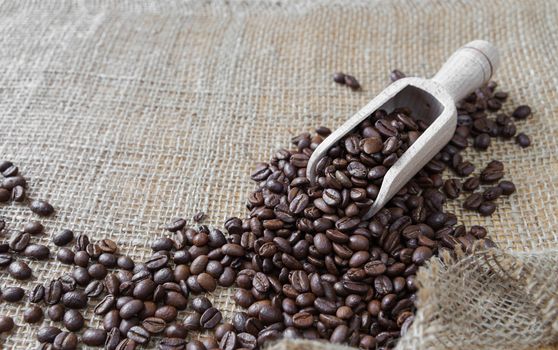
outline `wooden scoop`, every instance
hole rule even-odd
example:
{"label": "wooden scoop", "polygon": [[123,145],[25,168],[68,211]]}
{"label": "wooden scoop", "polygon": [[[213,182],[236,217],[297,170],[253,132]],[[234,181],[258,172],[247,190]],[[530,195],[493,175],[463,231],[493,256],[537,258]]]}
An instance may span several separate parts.
{"label": "wooden scoop", "polygon": [[498,50],[489,42],[482,40],[475,40],[458,49],[445,63],[435,76],[429,79],[411,77],[398,80],[389,86],[323,141],[312,154],[307,167],[307,175],[313,185],[316,181],[316,165],[321,158],[326,155],[329,149],[378,109],[382,109],[389,112],[399,107],[408,107],[417,118],[425,121],[429,126],[415,142],[410,146],[387,172],[384,177],[377,197],[367,212],[363,215],[363,219],[369,219],[374,215],[419,171],[450,141],[456,128],[457,114],[455,103],[465,97],[490,79],[499,62]]}

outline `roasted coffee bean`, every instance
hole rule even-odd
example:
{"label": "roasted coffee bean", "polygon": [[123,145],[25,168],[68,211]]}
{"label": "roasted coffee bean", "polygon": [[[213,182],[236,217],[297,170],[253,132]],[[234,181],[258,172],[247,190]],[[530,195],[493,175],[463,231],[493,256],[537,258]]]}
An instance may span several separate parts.
{"label": "roasted coffee bean", "polygon": [[482,203],[482,199],[483,200],[481,195],[477,193],[473,193],[473,194],[466,198],[463,204],[463,207],[470,210],[474,210],[478,208]]}
{"label": "roasted coffee bean", "polygon": [[2,299],[8,302],[18,302],[22,300],[24,296],[25,292],[23,288],[19,287],[7,287],[2,290]]}
{"label": "roasted coffee bean", "polygon": [[75,333],[67,332],[64,331],[55,336],[53,343],[55,349],[66,350],[72,350],[77,348],[78,343],[78,339]]}
{"label": "roasted coffee bean", "polygon": [[344,78],[345,84],[353,90],[357,90],[361,88],[360,84],[355,77],[351,75],[345,74]]}
{"label": "roasted coffee bean", "polygon": [[8,202],[11,198],[12,197],[12,193],[8,190],[4,188],[0,188],[0,202],[5,203],[3,202]]}
{"label": "roasted coffee bean", "polygon": [[48,307],[47,312],[47,314],[50,320],[55,321],[55,322],[62,321],[65,313],[65,309],[63,305],[61,304],[56,304]]}
{"label": "roasted coffee bean", "polygon": [[463,184],[463,188],[465,191],[472,192],[478,188],[480,184],[480,178],[476,176],[472,177],[471,177],[465,180]]}
{"label": "roasted coffee bean", "polygon": [[107,337],[107,333],[105,330],[92,328],[88,328],[83,333],[81,338],[84,344],[90,346],[101,346],[105,344],[105,341]]}
{"label": "roasted coffee bean", "polygon": [[159,349],[162,350],[185,350],[186,348],[186,342],[183,338],[175,337],[164,337],[159,343]]}
{"label": "roasted coffee bean", "polygon": [[128,339],[130,339],[139,344],[145,344],[149,341],[150,337],[150,335],[148,331],[147,330],[140,326],[134,326],[129,329],[129,330],[126,335]]}
{"label": "roasted coffee bean", "polygon": [[205,329],[213,329],[217,324],[221,322],[222,318],[221,312],[215,308],[214,307],[210,307],[204,312],[203,313],[200,319],[200,325]]}
{"label": "roasted coffee bean", "polygon": [[[53,326],[47,326],[40,328],[37,332],[36,336],[37,340],[41,343],[53,343],[57,335],[61,333],[62,332],[60,328]],[[0,316],[0,325],[1,323],[1,319],[6,316]],[[0,329],[1,331],[1,326]]]}
{"label": "roasted coffee bean", "polygon": [[84,325],[84,319],[82,315],[79,311],[72,309],[68,309],[65,313],[63,317],[64,326],[70,331],[75,332],[75,331],[79,331]]}
{"label": "roasted coffee bean", "polygon": [[62,301],[65,307],[72,309],[82,309],[86,307],[87,303],[87,296],[84,292],[75,290],[76,291],[72,291],[65,293],[62,297]]}
{"label": "roasted coffee bean", "polygon": [[516,119],[526,119],[531,113],[531,109],[529,106],[525,105],[521,105],[516,108],[512,114],[512,116]]}
{"label": "roasted coffee bean", "polygon": [[104,286],[102,282],[100,281],[95,280],[95,281],[90,282],[86,287],[84,291],[89,298],[94,298],[100,296],[104,291]]}
{"label": "roasted coffee bean", "polygon": [[9,264],[8,269],[9,274],[14,278],[18,280],[25,280],[29,279],[32,275],[32,271],[30,267],[25,262],[21,261],[14,261]]}
{"label": "roasted coffee bean", "polygon": [[491,215],[495,212],[496,208],[496,206],[493,202],[485,201],[487,202],[482,202],[478,208],[478,212],[483,216],[487,216]]}
{"label": "roasted coffee bean", "polygon": [[417,248],[416,248],[412,256],[412,259],[415,264],[420,265],[424,263],[427,260],[433,255],[433,253],[431,249],[425,246],[421,246]]}
{"label": "roasted coffee bean", "polygon": [[57,260],[65,264],[73,264],[74,262],[75,255],[73,251],[68,248],[62,248],[58,250],[57,255]]}
{"label": "roasted coffee bean", "polygon": [[32,212],[41,216],[47,216],[51,215],[54,211],[54,209],[52,205],[47,202],[43,200],[34,200],[29,204],[29,208],[30,208]]}
{"label": "roasted coffee bean", "polygon": [[222,337],[219,345],[221,349],[226,350],[231,350],[236,349],[238,341],[237,340],[237,336],[235,332],[231,330],[225,333]]}
{"label": "roasted coffee bean", "polygon": [[13,188],[11,194],[11,200],[17,202],[23,202],[25,199],[25,190],[23,186],[18,185]]}
{"label": "roasted coffee bean", "polygon": [[501,181],[498,185],[498,187],[502,190],[502,194],[507,196],[513,194],[516,190],[515,184],[513,182],[509,181]]}
{"label": "roasted coffee bean", "polygon": [[117,266],[122,269],[128,270],[132,270],[133,269],[135,265],[131,258],[130,258],[126,256],[119,256],[117,260]]}
{"label": "roasted coffee bean", "polygon": [[43,285],[37,284],[29,293],[29,301],[32,303],[38,303],[42,301],[44,299],[45,289]]}
{"label": "roasted coffee bean", "polygon": [[524,133],[519,133],[516,137],[516,143],[518,144],[523,148],[530,146],[531,142],[530,138]]}
{"label": "roasted coffee bean", "polygon": [[69,274],[64,274],[57,279],[61,283],[62,287],[62,292],[65,293],[69,291],[72,291],[76,289],[77,283],[76,279],[73,276]]}
{"label": "roasted coffee bean", "polygon": [[50,254],[50,251],[48,247],[40,244],[30,244],[23,250],[23,255],[30,258],[40,260],[44,260],[48,258]]}
{"label": "roasted coffee bean", "polygon": [[129,301],[122,306],[119,311],[120,317],[124,319],[128,319],[138,315],[143,309],[144,305],[142,301],[137,299],[134,299]]}
{"label": "roasted coffee bean", "polygon": [[26,233],[30,233],[28,234],[34,235],[42,233],[44,231],[44,227],[43,226],[40,222],[36,221],[32,221],[25,224],[23,230]]}
{"label": "roasted coffee bean", "polygon": [[30,235],[31,234],[20,231],[11,231],[11,236],[9,242],[9,248],[17,252],[21,252],[22,251],[26,248],[30,241]]}
{"label": "roasted coffee bean", "polygon": [[134,350],[137,348],[137,344],[134,340],[126,338],[125,338],[121,340],[116,347],[116,350]]}
{"label": "roasted coffee bean", "polygon": [[38,306],[34,305],[32,305],[24,311],[23,316],[24,321],[28,323],[36,323],[42,320],[44,313],[43,314],[43,309]]}
{"label": "roasted coffee bean", "polygon": [[90,276],[95,279],[100,280],[105,278],[107,274],[107,270],[105,266],[101,264],[97,263],[89,266],[87,270]]}
{"label": "roasted coffee bean", "polygon": [[[183,324],[186,329],[190,331],[199,330],[201,326],[200,327],[200,322],[201,316],[199,313],[195,312],[190,314],[184,319],[184,320]],[[171,321],[166,321],[169,322]]]}
{"label": "roasted coffee bean", "polygon": [[344,85],[345,85],[345,74],[340,72],[335,72],[333,76],[333,81],[339,84]]}
{"label": "roasted coffee bean", "polygon": [[141,324],[143,328],[147,330],[148,332],[152,334],[156,334],[161,333],[164,329],[165,331],[166,323],[163,319],[155,317],[148,317],[143,320]]}
{"label": "roasted coffee bean", "polygon": [[171,232],[175,232],[179,230],[183,229],[186,224],[186,220],[185,220],[182,218],[175,218],[165,226],[165,229]]}
{"label": "roasted coffee bean", "polygon": [[11,255],[7,254],[0,254],[0,267],[5,267],[9,265],[12,261],[13,260]]}

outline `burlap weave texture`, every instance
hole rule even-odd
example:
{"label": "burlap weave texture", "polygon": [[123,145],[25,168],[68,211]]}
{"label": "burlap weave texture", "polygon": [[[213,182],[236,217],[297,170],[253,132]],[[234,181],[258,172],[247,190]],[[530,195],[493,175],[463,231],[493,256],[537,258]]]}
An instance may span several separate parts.
{"label": "burlap weave texture", "polygon": [[[518,123],[518,128],[533,137],[533,146],[522,150],[511,142],[496,142],[487,153],[467,153],[479,167],[491,159],[501,159],[507,167],[507,178],[517,183],[518,193],[503,201],[492,218],[483,218],[450,203],[450,207],[466,225],[481,224],[489,227],[492,238],[509,253],[497,253],[527,267],[534,279],[506,280],[487,268],[481,255],[448,266],[434,261],[431,269],[422,272],[421,310],[409,337],[401,343],[401,348],[518,348],[558,341],[556,331],[542,309],[530,313],[526,311],[535,302],[551,303],[556,300],[536,293],[557,286],[543,277],[557,276],[558,224],[558,123],[557,119],[558,9],[554,1],[319,1],[307,2],[213,1],[138,2],[116,1],[4,1],[0,5],[0,155],[17,163],[29,179],[30,197],[49,199],[57,209],[57,215],[44,221],[48,235],[33,240],[50,245],[50,235],[65,227],[95,238],[110,237],[121,244],[122,251],[138,259],[148,256],[151,239],[164,235],[162,225],[177,214],[189,217],[201,209],[210,215],[205,223],[219,226],[227,216],[244,215],[244,200],[252,186],[248,176],[255,161],[267,160],[275,149],[287,146],[291,136],[323,124],[335,128],[388,84],[387,73],[396,66],[411,75],[430,77],[453,50],[476,37],[493,41],[501,50],[502,62],[495,78],[510,95],[510,106],[528,102],[535,112],[530,121]],[[27,304],[0,304],[0,314],[14,315],[18,327],[10,336],[2,335],[5,348],[27,349],[39,326],[24,324],[21,314]],[[69,270],[56,261],[45,264],[31,262],[36,279],[29,283],[20,283],[0,273],[0,286],[21,285],[28,287]],[[19,227],[34,216],[22,205],[1,205],[0,214],[13,227]],[[364,89],[356,93],[331,82],[331,74],[340,69],[358,77]],[[228,318],[235,309],[228,290],[219,290],[212,297]],[[504,316],[478,310],[513,310]],[[479,315],[483,318],[478,328],[470,325]],[[89,324],[98,325],[99,318],[92,318]]]}

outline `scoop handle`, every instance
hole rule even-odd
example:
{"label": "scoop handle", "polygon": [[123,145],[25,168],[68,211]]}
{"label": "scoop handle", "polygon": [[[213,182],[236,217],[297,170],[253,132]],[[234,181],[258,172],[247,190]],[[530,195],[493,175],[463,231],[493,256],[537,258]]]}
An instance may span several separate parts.
{"label": "scoop handle", "polygon": [[432,79],[444,87],[456,102],[465,97],[489,80],[499,64],[499,56],[498,49],[489,42],[482,40],[474,40],[462,47],[452,54],[437,73]]}

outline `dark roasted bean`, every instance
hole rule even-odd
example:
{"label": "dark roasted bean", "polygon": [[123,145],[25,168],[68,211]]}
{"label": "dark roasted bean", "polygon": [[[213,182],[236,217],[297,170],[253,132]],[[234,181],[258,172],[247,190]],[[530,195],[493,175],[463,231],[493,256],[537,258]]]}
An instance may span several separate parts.
{"label": "dark roasted bean", "polygon": [[23,316],[24,321],[28,323],[36,323],[42,320],[44,313],[43,314],[43,309],[38,306],[34,305],[32,305],[24,311]]}
{"label": "dark roasted bean", "polygon": [[54,211],[54,209],[52,205],[47,202],[43,200],[33,200],[29,205],[29,209],[30,207],[31,211],[41,216],[47,216],[51,215]]}

